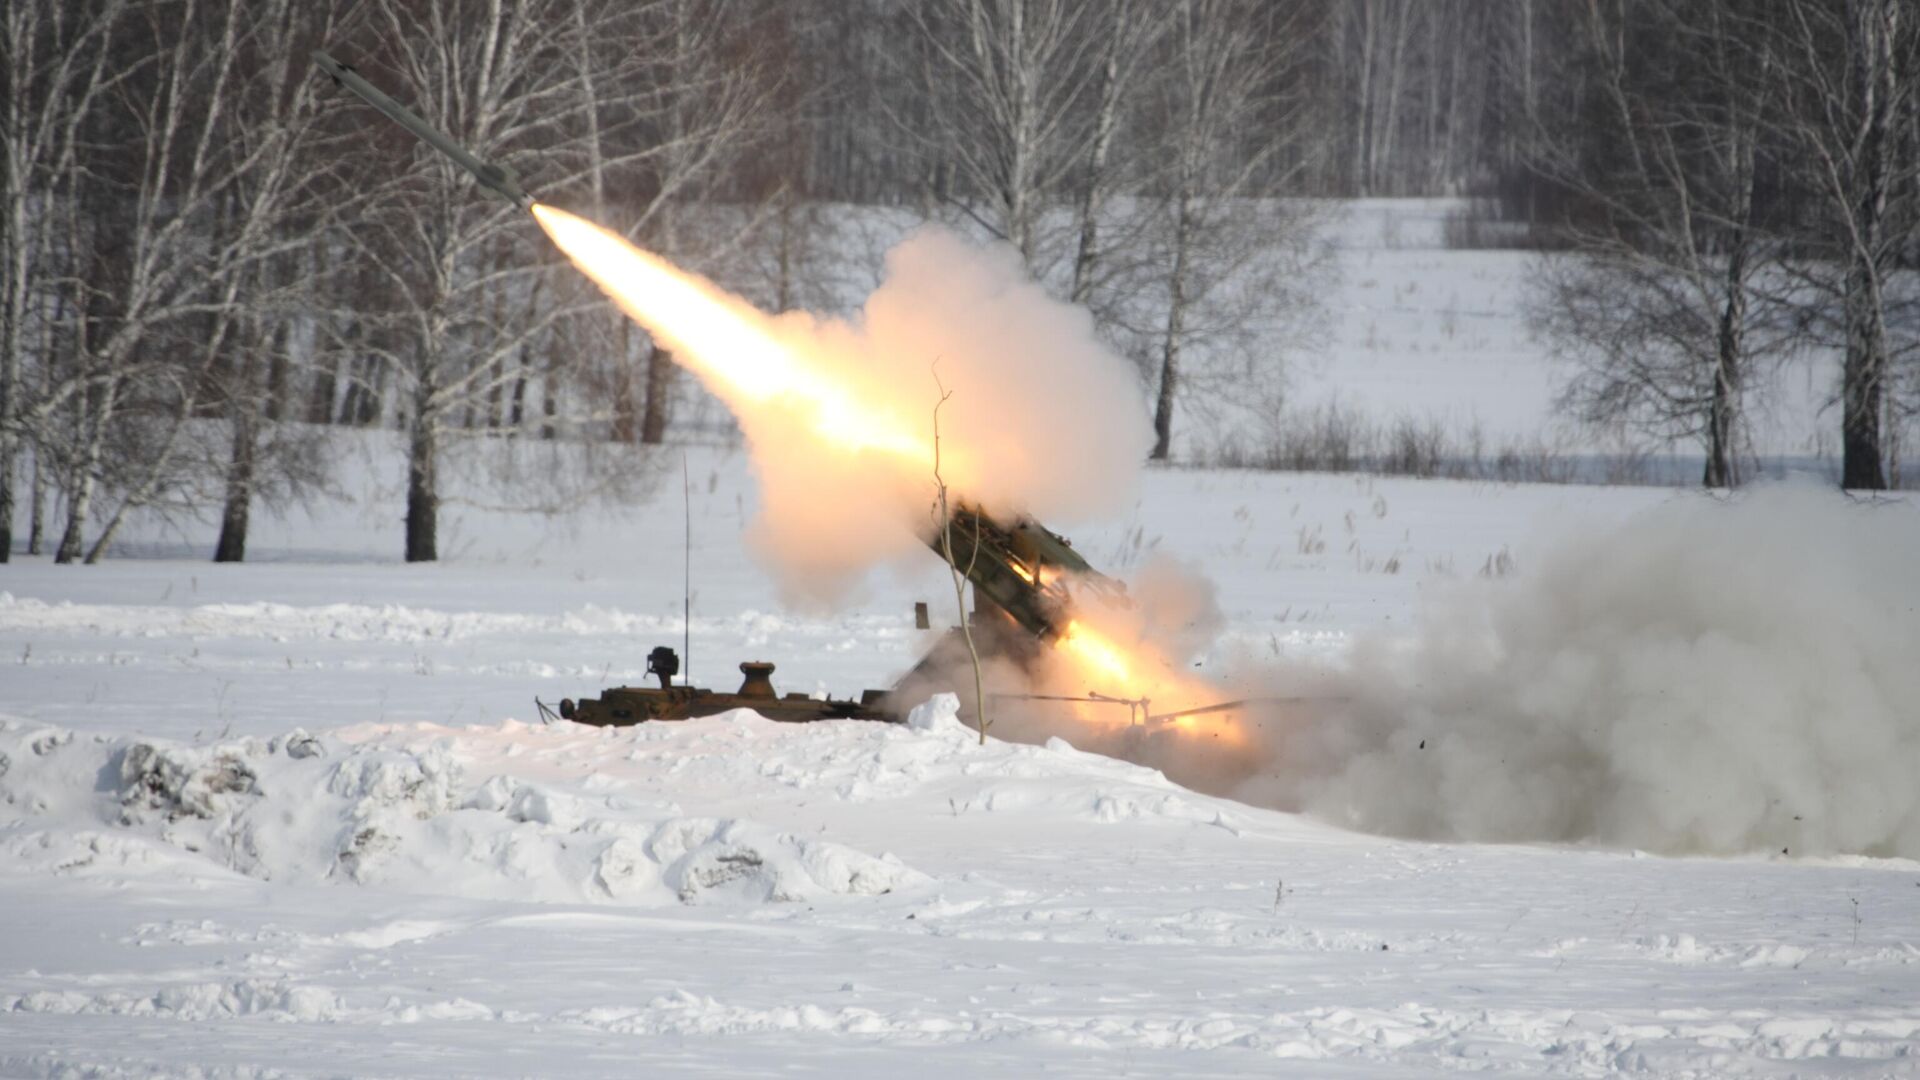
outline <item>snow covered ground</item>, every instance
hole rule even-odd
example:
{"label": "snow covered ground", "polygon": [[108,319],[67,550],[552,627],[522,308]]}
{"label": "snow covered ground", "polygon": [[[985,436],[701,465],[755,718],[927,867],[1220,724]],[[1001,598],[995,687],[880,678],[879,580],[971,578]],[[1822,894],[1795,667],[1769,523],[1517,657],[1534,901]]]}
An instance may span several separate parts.
{"label": "snow covered ground", "polygon": [[[554,1075],[1433,1075],[1920,1075],[1920,864],[1853,857],[1663,858],[1589,846],[1426,844],[1370,836],[1177,788],[1153,771],[1053,745],[978,744],[937,713],[913,729],[850,722],[794,727],[744,715],[615,731],[540,725],[532,704],[639,678],[646,648],[679,641],[679,492],[666,483],[644,508],[547,522],[453,509],[461,557],[427,568],[379,561],[392,547],[390,496],[265,525],[253,565],[133,557],[83,570],[23,560],[0,577],[0,882],[0,1075]],[[1214,655],[1331,658],[1356,634],[1409,621],[1426,596],[1504,565],[1519,580],[1557,535],[1599,529],[1679,494],[1649,489],[1534,487],[1170,470],[1150,472],[1131,515],[1070,530],[1095,565],[1125,573],[1157,550],[1202,566],[1221,584],[1228,629]],[[698,449],[689,457],[695,537],[694,676],[724,686],[738,659],[774,659],[782,690],[883,686],[918,655],[909,602],[940,597],[930,559],[878,577],[852,610],[826,616],[788,612],[740,539],[755,497],[743,457]],[[149,552],[183,539],[149,531]]]}
{"label": "snow covered ground", "polygon": [[[1523,304],[1538,270],[1536,254],[1517,250],[1456,250],[1446,247],[1446,219],[1460,207],[1456,200],[1380,199],[1348,202],[1328,229],[1340,277],[1328,303],[1331,333],[1323,344],[1291,355],[1289,406],[1304,411],[1334,403],[1376,423],[1436,422],[1457,441],[1477,428],[1489,446],[1543,444],[1567,453],[1620,453],[1623,443],[1569,423],[1553,406],[1570,371],[1544,358],[1545,348],[1528,327]],[[1836,457],[1838,367],[1830,355],[1818,354],[1759,376],[1749,390],[1747,420],[1754,453],[1770,462],[1809,468],[1812,459]],[[1670,467],[1676,477],[1693,478],[1703,451],[1697,443],[1684,440],[1662,448],[1637,435],[1630,446],[1683,459]]]}
{"label": "snow covered ground", "polygon": [[[747,714],[613,731],[541,724],[534,704],[642,680],[646,650],[690,637],[693,680],[726,689],[743,659],[774,660],[779,689],[847,695],[890,684],[931,642],[910,611],[949,587],[929,555],[882,569],[839,611],[793,608],[743,538],[760,500],[744,453],[705,446],[634,461],[643,494],[631,502],[544,517],[494,511],[485,474],[453,476],[438,565],[399,564],[402,467],[378,434],[357,442],[338,497],[257,519],[246,565],[210,566],[211,526],[138,520],[108,564],[81,568],[22,558],[0,569],[0,1076],[1269,1075],[1920,1076],[1920,861],[1766,848],[1731,857],[1665,857],[1597,843],[1428,843],[1377,836],[1180,788],[1156,772],[1051,741],[979,744],[936,707],[909,724],[776,725]],[[1804,573],[1784,540],[1730,559],[1735,603],[1647,612],[1648,595],[1697,600],[1713,562],[1645,532],[1633,557],[1672,572],[1623,581],[1615,529],[1694,495],[1666,489],[1534,486],[1170,469],[1148,471],[1130,510],[1099,521],[1055,521],[1097,568],[1125,577],[1168,555],[1214,582],[1224,628],[1197,664],[1206,675],[1331,663],[1405,639],[1449,662],[1451,615],[1503,610],[1540,662],[1493,719],[1601,715],[1616,701],[1649,705],[1616,732],[1535,730],[1524,766],[1443,753],[1408,792],[1473,807],[1472,777],[1552,793],[1577,774],[1536,765],[1555,746],[1643,777],[1700,767],[1722,783],[1647,791],[1647,817],[1774,791],[1746,816],[1835,850],[1897,850],[1920,833],[1906,762],[1920,755],[1904,642],[1919,640],[1920,573],[1849,579],[1851,558],[1888,560],[1887,546],[1843,544],[1853,519],[1807,531]],[[1349,219],[1330,345],[1293,374],[1294,400],[1484,425],[1490,439],[1540,435],[1555,384],[1515,311],[1525,256],[1439,251],[1440,204],[1378,203]],[[1337,790],[1375,791],[1473,709],[1496,664],[1441,685],[1393,687],[1426,727],[1389,727]],[[1781,394],[1769,452],[1817,449],[1819,386]],[[1845,723],[1740,735],[1784,697],[1793,716],[1854,701]],[[1803,802],[1880,830],[1849,847],[1826,822],[1799,823]],[[692,624],[682,624],[682,467],[692,536]],[[1870,528],[1882,541],[1915,535],[1912,503],[1896,503]],[[1492,610],[1475,589],[1533,589],[1529,605]],[[1702,719],[1724,729],[1692,743],[1653,731]],[[1659,655],[1606,656],[1621,634]],[[1823,776],[1864,755],[1882,768]]]}

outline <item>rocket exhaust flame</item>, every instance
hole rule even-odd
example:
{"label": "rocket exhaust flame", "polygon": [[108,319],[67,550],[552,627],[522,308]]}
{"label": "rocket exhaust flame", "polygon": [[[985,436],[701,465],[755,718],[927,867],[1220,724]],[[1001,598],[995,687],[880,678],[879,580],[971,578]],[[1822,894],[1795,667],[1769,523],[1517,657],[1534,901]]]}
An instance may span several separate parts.
{"label": "rocket exhaust flame", "polygon": [[1132,668],[1126,656],[1119,648],[1075,619],[1068,623],[1059,644],[1079,658],[1095,671],[1116,685],[1122,692],[1130,692],[1133,688]]}
{"label": "rocket exhaust flame", "polygon": [[870,450],[896,456],[924,469],[932,468],[931,438],[905,425],[879,402],[860,401],[809,365],[806,357],[787,347],[769,327],[771,319],[744,301],[627,242],[624,238],[574,215],[540,203],[531,210],[554,243],[630,317],[666,341],[677,358],[694,369],[730,404],[754,405],[775,402],[807,412],[813,432],[824,442],[855,452]]}

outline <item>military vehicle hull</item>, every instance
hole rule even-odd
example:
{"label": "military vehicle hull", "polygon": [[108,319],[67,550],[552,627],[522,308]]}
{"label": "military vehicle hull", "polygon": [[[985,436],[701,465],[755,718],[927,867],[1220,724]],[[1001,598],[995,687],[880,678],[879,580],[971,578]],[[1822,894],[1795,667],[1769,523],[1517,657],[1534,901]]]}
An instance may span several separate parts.
{"label": "military vehicle hull", "polygon": [[750,709],[771,720],[782,722],[806,722],[837,719],[893,721],[899,718],[883,707],[884,692],[867,690],[860,701],[821,699],[795,693],[779,696],[770,680],[775,665],[762,662],[741,663],[744,681],[738,692],[726,693],[670,683],[679,661],[670,648],[660,647],[649,656],[649,673],[659,677],[659,687],[616,687],[605,690],[598,698],[562,699],[557,712],[562,719],[593,726],[628,726],[650,721],[677,721],[705,717],[740,709]]}

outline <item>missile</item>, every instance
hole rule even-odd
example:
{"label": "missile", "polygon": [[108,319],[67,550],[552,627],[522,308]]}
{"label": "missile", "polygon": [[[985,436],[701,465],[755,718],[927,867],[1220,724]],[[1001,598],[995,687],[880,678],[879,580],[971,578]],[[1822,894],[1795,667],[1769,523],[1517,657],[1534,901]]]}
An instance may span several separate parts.
{"label": "missile", "polygon": [[346,87],[386,116],[407,129],[469,172],[483,187],[521,208],[530,212],[536,202],[520,185],[513,173],[505,168],[482,161],[462,146],[365,80],[352,66],[339,62],[322,50],[316,50],[313,55],[315,60],[333,79],[335,83]]}

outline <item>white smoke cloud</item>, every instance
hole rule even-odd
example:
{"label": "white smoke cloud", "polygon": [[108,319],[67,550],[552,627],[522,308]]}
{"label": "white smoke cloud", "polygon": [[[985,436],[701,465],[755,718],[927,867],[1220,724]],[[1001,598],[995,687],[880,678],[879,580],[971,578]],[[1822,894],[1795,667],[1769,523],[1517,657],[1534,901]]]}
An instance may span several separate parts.
{"label": "white smoke cloud", "polygon": [[1100,344],[1086,311],[1055,300],[1030,279],[1011,248],[977,246],[946,230],[924,227],[889,253],[883,282],[854,319],[823,318],[799,311],[772,317],[719,287],[568,213],[538,205],[534,213],[556,244],[628,314],[663,342],[738,418],[762,483],[763,508],[749,538],[795,603],[831,602],[876,565],[919,548],[916,534],[932,532],[938,410],[937,471],[952,495],[1000,515],[1027,513],[1063,523],[1112,512],[1129,497],[1149,443],[1146,418],[1134,371]]}
{"label": "white smoke cloud", "polygon": [[1606,533],[1568,541],[1514,581],[1466,587],[1424,609],[1411,637],[1365,639],[1323,691],[1346,699],[1274,721],[1261,774],[1234,791],[1250,801],[1297,808],[1362,829],[1435,839],[1592,841],[1665,852],[1857,853],[1920,858],[1920,511],[1904,502],[1861,506],[1830,492],[1786,487],[1723,502],[1703,497],[1675,499]]}
{"label": "white smoke cloud", "polygon": [[[851,322],[792,312],[770,320],[774,335],[811,365],[851,387],[858,400],[883,408],[932,440],[934,411],[942,383],[951,395],[939,413],[944,474],[954,491],[1000,515],[1024,511],[1052,523],[1082,520],[1121,508],[1132,493],[1150,438],[1136,377],[1127,364],[1100,344],[1087,312],[1054,299],[1027,278],[1015,254],[1004,246],[980,247],[947,230],[925,227],[889,253],[883,282]],[[934,491],[931,470],[843,454],[774,403],[771,407],[736,406],[762,482],[763,512],[750,538],[796,600],[830,600],[877,563],[924,550],[911,531],[927,522]]]}

